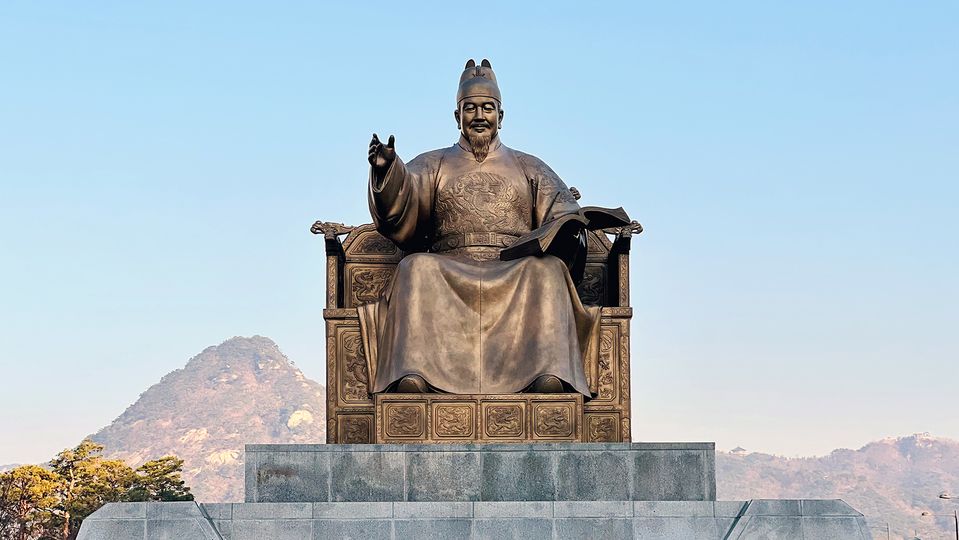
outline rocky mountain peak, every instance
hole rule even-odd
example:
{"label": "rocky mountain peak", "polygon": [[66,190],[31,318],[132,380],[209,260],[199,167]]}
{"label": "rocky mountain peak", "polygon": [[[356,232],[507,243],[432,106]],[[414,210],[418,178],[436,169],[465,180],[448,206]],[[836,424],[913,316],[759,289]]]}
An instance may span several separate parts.
{"label": "rocky mountain peak", "polygon": [[166,375],[148,389],[112,423],[94,435],[93,439],[105,446],[109,456],[123,459],[135,466],[149,459],[172,453],[184,459],[184,477],[200,500],[242,500],[242,470],[243,446],[247,443],[325,443],[325,388],[306,378],[269,337],[232,337],[217,346],[208,347],[188,361],[185,366]]}
{"label": "rocky mountain peak", "polygon": [[[221,372],[229,372],[234,373],[248,369],[257,374],[271,372],[283,373],[287,372],[295,374],[299,372],[294,363],[285,356],[271,339],[257,335],[250,337],[233,337],[216,346],[210,346],[194,357],[187,363],[183,370],[190,372],[210,373]],[[178,370],[170,374],[175,374]]]}

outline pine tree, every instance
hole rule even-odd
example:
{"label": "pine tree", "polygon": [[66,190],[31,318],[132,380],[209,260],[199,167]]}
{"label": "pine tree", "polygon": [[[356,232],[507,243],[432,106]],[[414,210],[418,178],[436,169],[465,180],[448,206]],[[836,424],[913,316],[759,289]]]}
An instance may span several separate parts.
{"label": "pine tree", "polygon": [[0,538],[12,540],[31,540],[45,536],[52,537],[59,537],[55,512],[61,480],[57,474],[35,465],[28,465],[18,467],[0,474]]}
{"label": "pine tree", "polygon": [[148,461],[136,469],[136,477],[128,499],[134,501],[189,501],[194,500],[189,487],[185,487],[185,483],[181,476],[183,460],[173,456],[165,456],[156,460]]}
{"label": "pine tree", "polygon": [[60,514],[62,538],[66,539],[74,537],[83,519],[105,504],[125,500],[129,491],[133,484],[135,476],[131,468],[121,461],[103,459],[101,455],[104,447],[89,440],[84,440],[75,448],[62,451],[50,463],[52,470],[61,477],[58,509]]}

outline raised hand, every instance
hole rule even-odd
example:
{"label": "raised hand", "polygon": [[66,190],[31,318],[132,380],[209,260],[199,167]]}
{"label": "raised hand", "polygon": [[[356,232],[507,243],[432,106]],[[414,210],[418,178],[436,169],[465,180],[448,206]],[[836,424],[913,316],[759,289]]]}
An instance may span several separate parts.
{"label": "raised hand", "polygon": [[378,172],[386,172],[395,160],[396,154],[394,146],[395,137],[391,134],[386,145],[383,145],[374,132],[369,146],[368,161]]}

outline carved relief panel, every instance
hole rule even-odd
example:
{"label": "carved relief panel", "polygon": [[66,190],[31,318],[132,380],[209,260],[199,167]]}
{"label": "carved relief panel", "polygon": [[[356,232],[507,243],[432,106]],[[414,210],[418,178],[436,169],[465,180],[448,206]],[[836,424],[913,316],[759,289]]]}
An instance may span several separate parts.
{"label": "carved relief panel", "polygon": [[338,403],[343,406],[372,405],[372,400],[368,393],[369,376],[367,363],[359,329],[358,322],[351,321],[351,324],[341,324],[336,327],[336,342],[338,361],[336,367],[336,388],[327,390],[336,392]]}
{"label": "carved relief panel", "polygon": [[427,408],[425,399],[414,402],[396,403],[388,403],[379,410],[383,413],[377,417],[377,428],[384,436],[384,442],[392,442],[403,441],[408,442],[426,439],[426,417]]}
{"label": "carved relief panel", "polygon": [[600,332],[600,352],[597,372],[597,395],[593,402],[612,402],[617,400],[617,386],[619,362],[619,326],[615,324],[602,324]]}
{"label": "carved relief panel", "polygon": [[575,408],[572,403],[537,403],[533,409],[533,427],[534,439],[569,439],[573,436]]}
{"label": "carved relief panel", "polygon": [[387,238],[374,231],[362,233],[348,254],[355,256],[371,255],[374,256],[394,256],[399,254],[399,251],[395,244]]}
{"label": "carved relief panel", "polygon": [[367,444],[373,442],[373,414],[341,414],[337,415],[336,430],[337,442],[341,444]]}
{"label": "carved relief panel", "polygon": [[620,429],[620,415],[616,412],[611,412],[607,413],[586,413],[585,436],[586,442],[621,442]]}
{"label": "carved relief panel", "polygon": [[395,270],[395,266],[374,265],[368,264],[350,264],[347,269],[346,280],[346,295],[347,307],[354,307],[376,301],[389,282]]}
{"label": "carved relief panel", "polygon": [[608,305],[608,272],[607,267],[611,243],[604,233],[600,231],[590,231],[587,236],[587,260],[582,281],[577,286],[577,292],[583,304],[603,306]]}
{"label": "carved relief panel", "polygon": [[432,432],[435,438],[450,439],[473,439],[475,435],[475,414],[476,410],[474,402],[456,404],[432,403]]}
{"label": "carved relief panel", "polygon": [[526,440],[526,401],[513,401],[491,402],[482,402],[481,419],[483,428],[483,435],[490,440]]}
{"label": "carved relief panel", "polygon": [[583,279],[577,286],[577,291],[582,303],[588,305],[596,305],[601,306],[606,305],[607,289],[606,265],[603,263],[587,263],[585,269]]}

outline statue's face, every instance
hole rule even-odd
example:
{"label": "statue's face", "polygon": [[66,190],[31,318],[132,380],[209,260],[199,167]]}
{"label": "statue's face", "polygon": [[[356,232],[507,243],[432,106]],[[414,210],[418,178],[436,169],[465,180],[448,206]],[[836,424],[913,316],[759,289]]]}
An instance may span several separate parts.
{"label": "statue's face", "polygon": [[503,112],[496,100],[488,97],[470,97],[462,100],[458,109],[454,114],[458,124],[460,124],[463,135],[469,139],[479,136],[486,136],[492,139],[497,133],[503,118]]}

